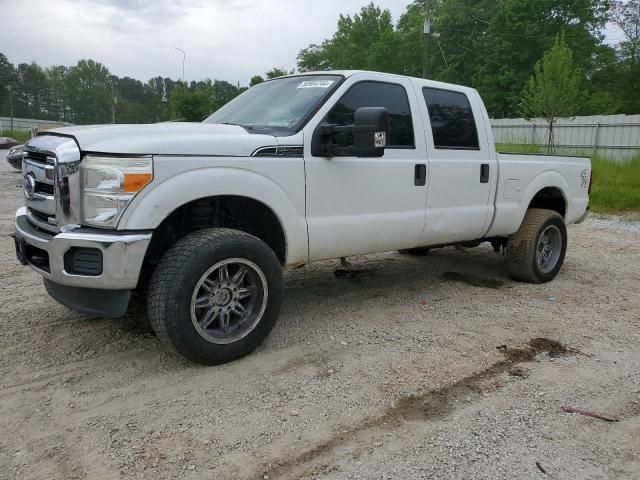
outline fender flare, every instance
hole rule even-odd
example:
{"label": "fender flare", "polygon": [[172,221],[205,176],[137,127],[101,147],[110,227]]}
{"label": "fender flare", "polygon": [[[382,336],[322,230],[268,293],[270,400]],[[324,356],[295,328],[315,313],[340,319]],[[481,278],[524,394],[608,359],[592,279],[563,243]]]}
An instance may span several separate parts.
{"label": "fender flare", "polygon": [[555,188],[559,190],[563,197],[568,211],[569,205],[569,200],[566,192],[570,190],[568,183],[560,172],[553,170],[548,170],[535,177],[528,185],[523,195],[524,200],[522,203],[523,208],[522,215],[522,219],[523,219],[527,209],[533,199],[539,192],[545,188]]}

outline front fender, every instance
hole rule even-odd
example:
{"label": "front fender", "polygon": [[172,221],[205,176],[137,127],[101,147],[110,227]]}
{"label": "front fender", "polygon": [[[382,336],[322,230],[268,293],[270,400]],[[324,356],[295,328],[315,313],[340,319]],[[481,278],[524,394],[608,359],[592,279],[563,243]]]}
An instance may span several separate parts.
{"label": "front fender", "polygon": [[214,166],[203,164],[198,159],[194,160],[196,167],[184,172],[185,158],[173,160],[163,159],[154,163],[154,181],[137,195],[125,211],[118,225],[118,230],[145,230],[157,228],[174,210],[194,200],[206,197],[228,195],[247,197],[261,202],[272,210],[280,222],[284,232],[287,246],[287,264],[308,262],[308,243],[306,223],[304,215],[304,168],[301,159],[295,159],[299,165],[292,164],[287,166],[277,165],[267,165],[264,159],[246,161],[256,164],[260,168],[268,167],[269,177],[266,173],[242,167]]}

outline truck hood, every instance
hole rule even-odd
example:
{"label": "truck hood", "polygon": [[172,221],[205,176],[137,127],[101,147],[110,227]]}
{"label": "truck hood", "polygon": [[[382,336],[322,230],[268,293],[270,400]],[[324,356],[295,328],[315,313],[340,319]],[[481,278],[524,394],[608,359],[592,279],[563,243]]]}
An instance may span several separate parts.
{"label": "truck hood", "polygon": [[157,123],[159,124],[101,125],[67,127],[50,130],[46,134],[59,134],[74,137],[83,152],[114,154],[200,155],[231,156],[250,156],[257,148],[279,145],[275,136],[250,133],[240,126],[231,125],[181,122]]}

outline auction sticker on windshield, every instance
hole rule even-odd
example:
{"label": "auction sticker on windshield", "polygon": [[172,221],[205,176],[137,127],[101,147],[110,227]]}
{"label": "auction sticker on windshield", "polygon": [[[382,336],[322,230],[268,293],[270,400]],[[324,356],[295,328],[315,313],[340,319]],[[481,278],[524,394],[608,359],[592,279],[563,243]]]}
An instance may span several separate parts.
{"label": "auction sticker on windshield", "polygon": [[305,88],[321,88],[325,89],[330,87],[334,82],[334,80],[307,80],[300,83],[297,87],[298,89]]}

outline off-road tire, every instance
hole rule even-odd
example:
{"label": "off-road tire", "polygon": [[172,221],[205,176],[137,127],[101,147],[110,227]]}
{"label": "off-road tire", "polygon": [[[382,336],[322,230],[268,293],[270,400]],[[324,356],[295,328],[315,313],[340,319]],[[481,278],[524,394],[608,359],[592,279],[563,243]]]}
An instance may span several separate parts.
{"label": "off-road tire", "polygon": [[[506,263],[509,275],[516,280],[537,284],[548,282],[554,279],[562,266],[567,248],[567,230],[563,217],[558,213],[552,210],[532,208],[528,210],[518,231],[508,239],[506,251]],[[541,235],[550,224],[556,226],[560,231],[562,244],[557,261],[551,270],[547,272],[541,271],[536,260],[536,251]]]}
{"label": "off-road tire", "polygon": [[[272,249],[259,239],[241,231],[220,228],[201,230],[190,234],[173,245],[161,259],[152,275],[148,291],[148,316],[153,329],[161,341],[187,359],[203,365],[214,365],[229,362],[247,355],[257,348],[268,335],[276,323],[283,297],[283,278],[281,265]],[[247,335],[232,343],[221,344],[208,342],[196,329],[191,316],[191,306],[193,291],[204,273],[211,267],[224,260],[240,258],[252,262],[262,271],[266,280],[268,291],[265,310],[259,321]]]}

